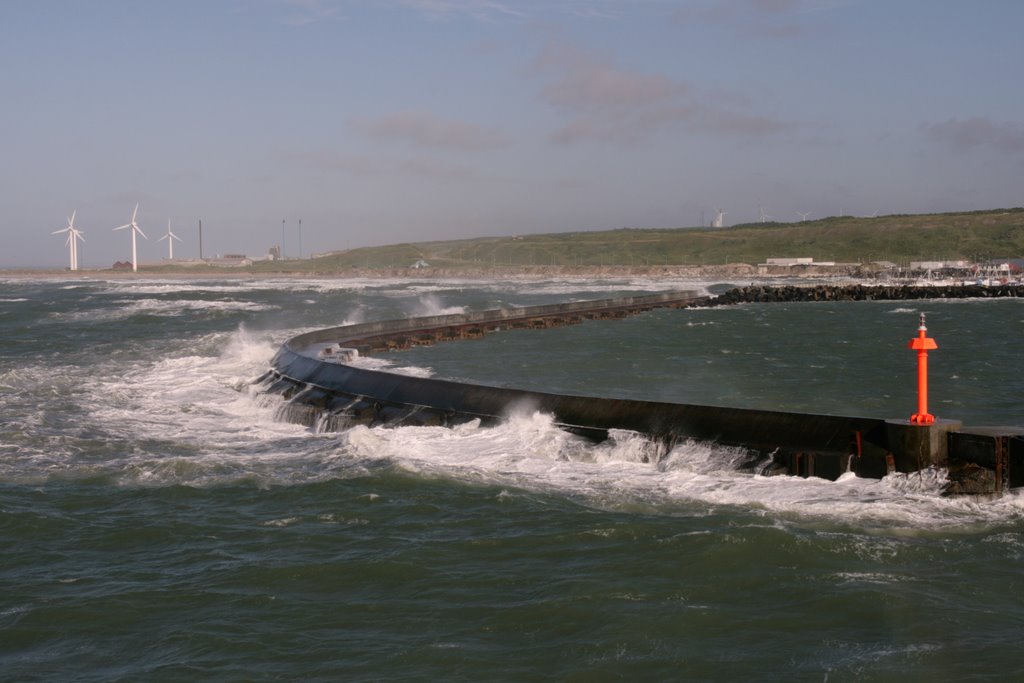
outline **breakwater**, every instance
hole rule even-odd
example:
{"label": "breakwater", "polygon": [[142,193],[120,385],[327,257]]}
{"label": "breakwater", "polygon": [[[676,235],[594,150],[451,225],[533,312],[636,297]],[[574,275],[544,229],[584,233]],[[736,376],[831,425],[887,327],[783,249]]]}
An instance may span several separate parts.
{"label": "breakwater", "polygon": [[1024,297],[1024,285],[1010,285],[985,286],[975,284],[928,286],[878,285],[853,285],[779,286],[753,285],[730,289],[719,296],[706,298],[692,303],[696,307],[724,306],[745,303],[801,302],[892,300],[953,299],[982,298]]}
{"label": "breakwater", "polygon": [[451,425],[472,420],[494,424],[518,408],[549,413],[563,429],[597,440],[605,439],[614,428],[644,434],[668,449],[678,440],[710,441],[745,449],[744,469],[763,474],[785,474],[836,479],[846,471],[877,479],[893,472],[913,472],[936,466],[949,469],[949,493],[995,493],[1024,484],[1024,427],[965,428],[960,421],[943,419],[923,426],[905,419],[828,415],[555,394],[395,374],[352,365],[351,360],[363,355],[476,337],[503,330],[544,328],[626,316],[661,307],[685,308],[704,304],[708,298],[693,292],[677,292],[658,295],[366,323],[314,331],[288,340],[272,361],[272,367],[258,382],[261,393],[279,395],[286,400],[279,415],[324,431],[344,430],[357,425]]}

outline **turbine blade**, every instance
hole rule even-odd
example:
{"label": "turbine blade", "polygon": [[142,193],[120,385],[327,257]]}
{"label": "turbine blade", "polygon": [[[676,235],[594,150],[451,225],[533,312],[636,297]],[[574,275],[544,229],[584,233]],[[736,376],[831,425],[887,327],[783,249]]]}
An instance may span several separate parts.
{"label": "turbine blade", "polygon": [[143,238],[148,239],[141,229],[136,225],[135,224],[134,228]]}
{"label": "turbine blade", "polygon": [[131,224],[127,224],[114,228],[113,230],[115,231],[124,229],[132,227],[131,226]]}
{"label": "turbine blade", "polygon": [[50,234],[57,234],[65,232],[69,230],[69,228],[65,228],[60,230],[54,231]]}
{"label": "turbine blade", "polygon": [[132,222],[134,223],[136,219],[137,209],[138,211],[139,204],[137,203],[133,211],[132,216]]}

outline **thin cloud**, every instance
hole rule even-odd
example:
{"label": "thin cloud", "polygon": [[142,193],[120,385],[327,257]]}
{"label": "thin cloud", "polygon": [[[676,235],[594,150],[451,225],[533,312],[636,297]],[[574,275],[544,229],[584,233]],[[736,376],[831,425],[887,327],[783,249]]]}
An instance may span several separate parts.
{"label": "thin cloud", "polygon": [[675,22],[688,25],[711,25],[731,29],[745,36],[782,40],[790,40],[812,33],[812,26],[806,18],[812,13],[841,6],[840,0],[744,0],[730,3],[710,2],[701,5],[684,7],[674,11]]}
{"label": "thin cloud", "polygon": [[[343,6],[353,11],[356,7],[388,11],[394,9],[407,12],[429,22],[443,22],[464,19],[485,23],[538,21],[547,16],[560,16],[591,20],[614,21],[628,13],[638,11],[636,0],[607,0],[603,3],[590,0],[516,0],[509,2],[498,0],[273,0],[292,10],[284,22],[294,26],[303,26],[339,16]],[[660,4],[661,0],[650,0],[650,4],[655,7]]]}
{"label": "thin cloud", "polygon": [[353,155],[321,150],[285,149],[276,149],[270,155],[271,162],[288,164],[298,168],[321,172],[345,174],[360,176],[383,174],[387,171],[387,166],[381,158],[364,155]]}
{"label": "thin cloud", "polygon": [[791,128],[791,124],[755,114],[737,113],[721,105],[725,98],[700,97],[691,85],[662,74],[647,73],[622,68],[593,54],[565,44],[548,43],[534,61],[534,74],[550,81],[540,89],[541,100],[567,117],[566,122],[551,133],[548,140],[557,144],[569,145],[588,140],[633,143],[667,127],[680,126],[734,136],[760,136],[772,134]]}
{"label": "thin cloud", "polygon": [[797,8],[800,4],[798,0],[749,0],[749,4],[760,11],[768,13],[783,13],[791,11]]}
{"label": "thin cloud", "polygon": [[289,9],[289,14],[285,19],[285,23],[292,26],[300,27],[340,16],[338,8],[329,0],[282,0]]}
{"label": "thin cloud", "polygon": [[662,75],[631,72],[619,69],[612,66],[596,64],[583,69],[575,69],[564,72],[558,80],[544,87],[541,97],[551,105],[573,109],[581,109],[655,106],[673,101],[677,97],[686,93],[687,87]]}
{"label": "thin cloud", "polygon": [[480,174],[477,169],[465,165],[442,163],[432,159],[420,157],[404,158],[348,154],[326,150],[305,150],[301,149],[287,150],[279,149],[270,154],[273,162],[286,163],[298,168],[314,171],[318,173],[333,173],[357,177],[376,176],[412,176],[440,181],[454,181],[465,182],[480,178]]}
{"label": "thin cloud", "polygon": [[444,19],[460,16],[465,16],[481,21],[488,22],[507,17],[521,18],[525,17],[524,13],[512,8],[509,4],[490,0],[400,0],[401,5],[419,12],[430,19]]}
{"label": "thin cloud", "polygon": [[491,149],[506,146],[508,142],[498,129],[482,127],[468,122],[442,120],[428,113],[410,111],[396,113],[373,120],[358,119],[353,121],[354,127],[369,136],[380,139],[388,139],[411,142],[417,145],[430,147],[469,150]]}
{"label": "thin cloud", "polygon": [[949,145],[958,150],[965,150],[977,147],[990,147],[998,150],[1014,152],[1024,151],[1024,129],[1021,125],[1007,122],[997,122],[985,117],[972,117],[964,120],[953,118],[943,122],[922,124],[921,128],[933,140]]}
{"label": "thin cloud", "polygon": [[707,108],[700,108],[699,126],[711,131],[728,135],[751,136],[761,136],[779,133],[796,128],[794,124],[777,120],[767,116],[747,115],[721,110],[711,110]]}
{"label": "thin cloud", "polygon": [[651,126],[661,126],[680,116],[687,117],[688,112],[678,110],[689,92],[689,87],[662,74],[651,74],[623,69],[594,54],[565,43],[548,42],[533,62],[533,73],[550,81],[540,90],[540,99],[568,117],[568,121],[549,136],[552,141],[561,144],[571,144],[588,139],[608,141],[614,140],[633,141],[641,137],[645,128],[649,131]]}

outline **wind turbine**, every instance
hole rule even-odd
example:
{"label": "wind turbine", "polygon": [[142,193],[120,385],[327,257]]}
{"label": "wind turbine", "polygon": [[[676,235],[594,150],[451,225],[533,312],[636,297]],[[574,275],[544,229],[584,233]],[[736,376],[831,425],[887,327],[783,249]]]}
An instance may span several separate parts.
{"label": "wind turbine", "polygon": [[721,209],[716,207],[716,216],[712,223],[711,227],[716,228],[720,228],[724,227],[724,217],[726,212]]}
{"label": "wind turbine", "polygon": [[772,218],[764,211],[763,207],[759,207],[759,219],[760,223],[765,223]]}
{"label": "wind turbine", "polygon": [[168,221],[168,225],[167,234],[157,240],[162,241],[166,239],[168,241],[168,245],[169,251],[168,260],[173,260],[173,241],[175,240],[182,241],[179,237],[171,231],[170,219]]}
{"label": "wind turbine", "polygon": [[78,271],[78,262],[77,241],[80,239],[84,241],[83,233],[73,226],[76,213],[76,209],[68,219],[68,224],[66,228],[61,230],[55,231],[52,234],[68,233],[68,238],[66,243],[69,247],[69,251],[70,271]]}
{"label": "wind turbine", "polygon": [[136,219],[138,205],[137,203],[135,208],[133,211],[130,223],[114,228],[113,231],[130,228],[132,236],[132,264],[133,272],[137,272],[137,258],[136,237],[136,233],[140,234],[143,238],[148,239],[137,224]]}
{"label": "wind turbine", "polygon": [[813,212],[811,211],[805,213],[803,212],[797,212],[797,213],[801,218],[801,222],[806,221],[807,217]]}

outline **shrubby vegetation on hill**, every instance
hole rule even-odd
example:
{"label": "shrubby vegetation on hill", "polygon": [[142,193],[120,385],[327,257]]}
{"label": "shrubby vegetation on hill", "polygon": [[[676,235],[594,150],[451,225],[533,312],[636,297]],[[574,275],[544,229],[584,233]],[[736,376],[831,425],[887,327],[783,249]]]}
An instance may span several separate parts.
{"label": "shrubby vegetation on hill", "polygon": [[773,222],[737,225],[725,228],[621,229],[606,231],[535,234],[415,243],[353,249],[311,259],[256,263],[246,270],[263,273],[277,272],[316,273],[349,272],[357,269],[408,268],[419,261],[450,271],[486,269],[490,267],[703,266],[730,263],[761,264],[771,257],[810,257],[820,262],[861,263],[887,261],[903,265],[910,261],[967,259],[973,261],[1024,256],[1024,207],[974,212],[870,217],[834,217],[790,223]]}
{"label": "shrubby vegetation on hill", "polygon": [[742,224],[725,228],[632,229],[527,235],[404,244],[357,249],[307,261],[259,264],[263,270],[293,269],[327,271],[354,268],[407,267],[422,259],[432,266],[448,268],[495,266],[706,265],[729,263],[760,263],[771,257],[812,257],[817,261],[856,262],[887,261],[903,263],[913,260],[1010,258],[1024,255],[1024,208],[959,213],[879,216],[874,218],[834,217],[791,223]]}

